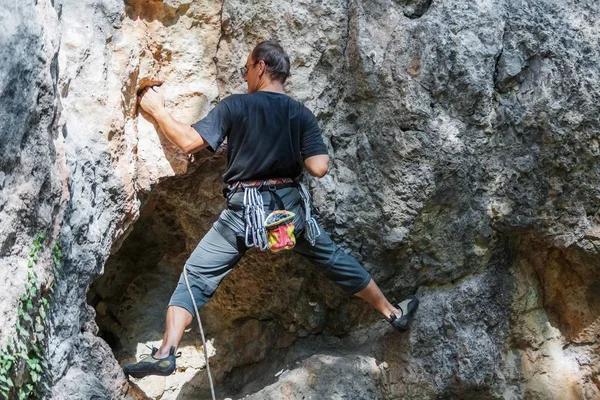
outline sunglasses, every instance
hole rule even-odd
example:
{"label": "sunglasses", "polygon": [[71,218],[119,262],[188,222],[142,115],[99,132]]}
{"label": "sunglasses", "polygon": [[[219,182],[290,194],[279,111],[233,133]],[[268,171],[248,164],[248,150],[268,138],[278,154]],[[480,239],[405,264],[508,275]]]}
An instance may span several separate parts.
{"label": "sunglasses", "polygon": [[246,65],[240,68],[240,72],[242,76],[242,78],[245,78],[248,72],[248,67],[257,65],[261,60],[253,64],[247,65]]}

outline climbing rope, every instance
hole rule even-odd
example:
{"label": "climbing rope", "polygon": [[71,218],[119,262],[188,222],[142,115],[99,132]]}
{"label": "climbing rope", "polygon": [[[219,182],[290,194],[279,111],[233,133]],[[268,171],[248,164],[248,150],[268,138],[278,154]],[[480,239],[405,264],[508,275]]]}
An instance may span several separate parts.
{"label": "climbing rope", "polygon": [[205,363],[209,380],[212,398],[212,400],[216,400],[214,386],[209,364],[206,342],[204,333],[203,328],[200,317],[190,285],[188,280],[187,273],[187,263],[183,271],[186,284],[188,290],[192,300],[193,305],[197,319],[200,331],[203,347]]}

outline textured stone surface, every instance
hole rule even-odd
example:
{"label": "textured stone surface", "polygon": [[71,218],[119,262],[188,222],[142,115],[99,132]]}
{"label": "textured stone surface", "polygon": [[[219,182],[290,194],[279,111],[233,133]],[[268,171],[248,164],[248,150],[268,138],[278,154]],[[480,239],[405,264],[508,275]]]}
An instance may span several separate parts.
{"label": "textured stone surface", "polygon": [[260,391],[248,397],[250,399],[295,399],[305,397],[311,397],[315,392],[324,398],[335,399],[354,399],[381,398],[382,392],[378,385],[381,373],[374,359],[365,357],[315,355],[308,358],[302,364],[290,371],[284,371],[280,376],[276,384],[268,386]]}
{"label": "textured stone surface", "polygon": [[[39,1],[35,4],[11,2],[0,6],[0,104],[0,256],[2,341],[11,333],[26,272],[27,249],[35,233],[48,232],[49,241],[59,238],[66,258],[62,279],[57,281],[48,346],[54,398],[207,398],[209,393],[196,327],[185,335],[176,375],[127,383],[118,366],[161,341],[165,306],[187,256],[224,206],[219,192],[225,154],[200,153],[189,160],[167,143],[148,116],[137,113],[135,93],[148,82],[162,82],[167,106],[180,121],[195,122],[221,97],[245,90],[238,70],[257,41],[275,37],[289,52],[293,70],[287,89],[317,114],[333,160],[329,176],[309,182],[325,228],[364,264],[391,298],[416,293],[423,302],[409,334],[396,334],[359,300],[347,299],[300,258],[249,253],[202,311],[219,395],[258,398],[417,398],[592,399],[600,397],[599,153],[600,7],[593,1],[451,1],[403,0],[303,2],[150,0]],[[39,266],[42,279],[49,279],[47,254]]]}
{"label": "textured stone surface", "polygon": [[[55,27],[57,18],[55,11],[47,4],[40,4],[36,7],[18,2],[11,2],[0,7],[0,19],[2,27],[0,31],[0,132],[0,260],[0,281],[2,285],[2,300],[0,304],[0,343],[4,344],[11,333],[16,322],[17,303],[24,291],[27,277],[27,260],[34,236],[41,232],[55,237],[61,197],[60,171],[65,162],[55,155],[55,142],[60,108],[56,93],[58,37]],[[45,251],[36,271],[42,281],[47,280],[46,270],[49,266],[48,255]]]}

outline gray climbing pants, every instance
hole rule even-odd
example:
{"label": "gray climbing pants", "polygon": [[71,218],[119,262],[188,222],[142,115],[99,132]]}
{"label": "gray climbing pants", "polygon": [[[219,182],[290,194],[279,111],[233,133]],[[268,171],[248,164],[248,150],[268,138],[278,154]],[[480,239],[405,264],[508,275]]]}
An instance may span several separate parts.
{"label": "gray climbing pants", "polygon": [[[247,250],[244,239],[243,191],[239,191],[229,199],[228,208],[222,212],[219,218],[199,243],[186,262],[187,275],[196,304],[199,308],[208,302],[223,279],[237,264]],[[322,229],[313,247],[305,238],[302,233],[304,226],[304,210],[298,189],[293,186],[276,190],[286,209],[295,213],[295,227],[297,243],[292,250],[308,259],[322,271],[326,277],[339,286],[351,296],[364,289],[372,279],[367,271],[352,257],[339,248]],[[195,315],[193,304],[182,273],[177,286],[168,305],[183,307],[193,316]],[[267,214],[276,207],[270,192],[266,191],[261,193]]]}

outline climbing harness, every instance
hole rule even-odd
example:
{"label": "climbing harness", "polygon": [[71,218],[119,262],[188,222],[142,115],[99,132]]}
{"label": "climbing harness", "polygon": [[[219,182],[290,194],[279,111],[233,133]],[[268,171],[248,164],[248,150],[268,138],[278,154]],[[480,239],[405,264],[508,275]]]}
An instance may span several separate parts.
{"label": "climbing harness", "polygon": [[[279,221],[279,217],[272,213],[265,220],[264,213],[264,205],[260,191],[269,190],[277,203],[278,210],[285,210],[282,201],[276,193],[277,188],[290,187],[297,187],[299,191],[303,204],[305,216],[305,237],[313,247],[316,239],[321,234],[318,225],[311,212],[312,208],[310,193],[304,184],[291,178],[279,178],[275,179],[239,182],[229,185],[223,193],[228,200],[240,189],[244,189],[244,198],[243,207],[245,223],[244,239],[247,247],[255,247],[263,251],[271,248],[270,243],[279,243],[274,236],[269,239],[267,223],[272,227],[272,234],[284,238],[281,234],[273,232],[280,224],[273,225],[275,220]],[[282,250],[281,243],[275,246],[275,252]],[[285,232],[289,231],[291,227],[288,222]],[[288,244],[287,249],[294,247]],[[284,231],[277,229],[282,233]]]}

